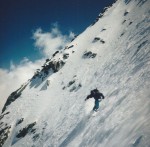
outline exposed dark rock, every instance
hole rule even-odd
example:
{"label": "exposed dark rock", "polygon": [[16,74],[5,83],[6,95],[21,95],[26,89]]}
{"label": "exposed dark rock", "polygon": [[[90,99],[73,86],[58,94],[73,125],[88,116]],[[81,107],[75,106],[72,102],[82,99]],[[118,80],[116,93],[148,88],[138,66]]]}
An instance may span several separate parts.
{"label": "exposed dark rock", "polygon": [[18,120],[17,124],[15,125],[17,125],[21,124],[24,120],[24,118],[20,118],[22,119]]}
{"label": "exposed dark rock", "polygon": [[99,18],[98,16],[92,24],[92,27],[97,21],[98,23]]}
{"label": "exposed dark rock", "polygon": [[57,51],[51,56],[55,57],[54,56],[59,53],[59,51]]}
{"label": "exposed dark rock", "polygon": [[11,93],[6,102],[2,110],[2,113],[6,110],[7,106],[11,104],[13,102],[18,98],[21,96],[22,91],[26,88],[27,84],[26,85],[22,85],[19,89]]}
{"label": "exposed dark rock", "polygon": [[50,61],[50,59],[46,59],[46,63]]}
{"label": "exposed dark rock", "polygon": [[62,89],[64,90],[66,88],[65,85]]}
{"label": "exposed dark rock", "polygon": [[49,86],[50,84],[50,80],[47,80],[46,85]]}
{"label": "exposed dark rock", "polygon": [[[37,69],[34,74],[32,78],[33,79],[35,79],[37,77],[41,77],[40,71],[41,70]],[[43,65],[43,67],[44,67],[44,66]]]}
{"label": "exposed dark rock", "polygon": [[[41,71],[36,73],[33,77],[34,80],[36,77],[42,78],[42,82],[47,75],[48,75],[50,70],[53,70],[54,73],[58,71],[64,66],[65,62],[61,60],[57,61],[50,61],[48,64],[44,65],[43,66],[43,67]],[[42,74],[43,72],[44,74],[45,75]]]}
{"label": "exposed dark rock", "polygon": [[0,127],[3,123],[4,125],[4,122],[0,122]]}
{"label": "exposed dark rock", "polygon": [[21,138],[26,136],[29,132],[33,132],[33,127],[35,126],[36,122],[29,124],[28,126],[19,131],[19,132],[16,136],[17,138]]}
{"label": "exposed dark rock", "polygon": [[122,37],[125,33],[124,32],[119,36]]}
{"label": "exposed dark rock", "polygon": [[49,71],[48,70],[44,70],[44,74],[47,75],[49,74]]}
{"label": "exposed dark rock", "polygon": [[[74,79],[68,83],[67,87],[70,87],[70,90],[69,91],[71,92],[79,90],[82,86],[80,82],[79,85],[75,79],[78,79],[76,77],[78,76],[74,75],[73,78],[76,78]],[[63,87],[64,90],[66,87]]]}
{"label": "exposed dark rock", "polygon": [[[30,87],[34,87],[32,86],[38,87],[41,83],[41,82],[39,79],[37,83],[35,83],[35,79],[37,78],[42,80],[43,82],[45,78],[49,75],[59,71],[65,64],[65,61],[61,60],[61,58],[60,58],[57,60],[53,58],[55,55],[59,53],[62,57],[63,59],[67,59],[69,56],[69,54],[65,53],[66,54],[62,54],[62,51],[57,51],[51,56],[54,56],[50,59],[46,59],[46,62],[42,65],[42,69],[41,70],[37,70],[34,74],[31,80],[30,80],[31,82]],[[66,49],[68,49],[73,47],[75,45],[71,45],[71,46],[68,47],[67,45],[65,48]]]}
{"label": "exposed dark rock", "polygon": [[31,132],[32,133],[34,134],[36,131],[36,129],[32,129]]}
{"label": "exposed dark rock", "polygon": [[40,69],[36,69],[36,71],[40,71]]}
{"label": "exposed dark rock", "polygon": [[70,54],[66,53],[64,54],[63,55],[63,59],[66,59],[70,56],[68,55]]}
{"label": "exposed dark rock", "polygon": [[134,22],[130,22],[129,25],[130,25]]}
{"label": "exposed dark rock", "polygon": [[121,23],[123,24],[127,21],[125,20]]}
{"label": "exposed dark rock", "polygon": [[125,11],[124,16],[128,15],[129,12]]}
{"label": "exposed dark rock", "polygon": [[99,37],[95,37],[93,41],[93,43],[99,41],[101,39]]}
{"label": "exposed dark rock", "polygon": [[68,49],[68,45],[67,47],[66,45],[64,50]]}
{"label": "exposed dark rock", "polygon": [[0,147],[2,147],[5,142],[7,139],[10,132],[10,130],[11,126],[7,126],[7,125],[6,123],[4,127],[3,125],[3,129],[1,126],[0,135]]}
{"label": "exposed dark rock", "polygon": [[78,87],[82,87],[81,83],[79,83]]}
{"label": "exposed dark rock", "polygon": [[73,78],[77,77],[77,75],[74,75]]}
{"label": "exposed dark rock", "polygon": [[0,119],[0,120],[6,115],[10,113],[11,112],[6,112],[5,114],[1,114]]}
{"label": "exposed dark rock", "polygon": [[67,48],[69,49],[73,47],[75,46],[73,45],[72,45]]}
{"label": "exposed dark rock", "polygon": [[65,62],[61,60],[57,62],[56,63],[53,69],[54,72],[57,72],[64,66]]}
{"label": "exposed dark rock", "polygon": [[[42,82],[43,81],[45,81],[43,80],[49,76],[47,75],[51,75],[59,71],[65,64],[65,63],[64,61],[60,59],[57,60],[53,59],[55,60],[51,60],[43,65],[41,70],[40,71],[36,71],[36,72],[32,78],[31,80],[30,87],[34,87],[32,86],[38,87]],[[38,78],[38,82],[35,82],[35,79]],[[40,79],[41,77],[41,80]]]}
{"label": "exposed dark rock", "polygon": [[104,27],[101,31],[102,32],[106,30]]}
{"label": "exposed dark rock", "polygon": [[89,52],[85,52],[83,56],[83,58],[95,58],[97,54],[96,53],[92,53],[90,50]]}
{"label": "exposed dark rock", "polygon": [[35,134],[33,137],[33,141],[35,141],[39,139],[40,135],[41,134]]}
{"label": "exposed dark rock", "polygon": [[75,46],[73,45],[69,46],[70,47],[66,46],[65,49],[65,50],[68,49],[73,48]]}
{"label": "exposed dark rock", "polygon": [[78,85],[79,86],[77,86],[75,91],[79,90],[82,86],[80,82]]}
{"label": "exposed dark rock", "polygon": [[98,37],[95,37],[93,41],[92,42],[94,43],[98,41],[99,41],[104,44],[106,42],[104,40]]}
{"label": "exposed dark rock", "polygon": [[139,145],[142,140],[143,136],[142,135],[138,137],[132,146],[135,147],[139,146]]}
{"label": "exposed dark rock", "polygon": [[71,80],[68,84],[68,88],[69,87],[76,82],[75,81],[74,79],[72,82]]}
{"label": "exposed dark rock", "polygon": [[100,42],[104,44],[105,42],[105,41],[101,39]]}

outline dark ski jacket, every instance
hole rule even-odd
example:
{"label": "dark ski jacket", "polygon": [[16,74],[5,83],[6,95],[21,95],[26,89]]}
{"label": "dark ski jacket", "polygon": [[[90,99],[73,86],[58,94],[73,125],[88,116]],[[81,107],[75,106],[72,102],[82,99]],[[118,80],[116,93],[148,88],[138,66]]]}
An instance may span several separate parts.
{"label": "dark ski jacket", "polygon": [[101,93],[96,89],[94,89],[93,91],[92,89],[90,96],[89,94],[85,100],[86,100],[90,98],[94,98],[96,100],[100,100],[105,98],[103,94]]}

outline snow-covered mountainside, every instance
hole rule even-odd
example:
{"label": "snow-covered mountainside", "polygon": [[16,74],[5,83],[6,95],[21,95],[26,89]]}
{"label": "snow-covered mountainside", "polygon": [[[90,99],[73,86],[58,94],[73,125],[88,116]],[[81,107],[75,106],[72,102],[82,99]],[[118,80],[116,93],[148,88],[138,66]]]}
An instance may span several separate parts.
{"label": "snow-covered mountainside", "polygon": [[[150,48],[149,50],[150,39],[149,35],[150,29],[150,9],[149,11],[150,1],[146,0],[119,0],[110,7],[106,9],[104,13],[99,15],[92,25],[88,27],[85,31],[74,39],[70,44],[66,45],[65,49],[55,52],[52,57],[45,62],[41,69],[38,69],[33,77],[10,95],[2,111],[0,118],[0,146],[7,147],[96,147],[150,147],[150,90]],[[94,118],[90,113],[94,104],[94,99],[84,100],[90,92],[97,87],[104,94],[105,99],[100,102],[100,107]]]}

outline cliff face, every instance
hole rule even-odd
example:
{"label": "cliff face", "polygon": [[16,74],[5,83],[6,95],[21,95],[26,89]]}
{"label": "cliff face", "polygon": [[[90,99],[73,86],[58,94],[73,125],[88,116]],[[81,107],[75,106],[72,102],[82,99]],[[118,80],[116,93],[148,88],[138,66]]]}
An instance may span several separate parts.
{"label": "cliff face", "polygon": [[[9,96],[7,101],[3,108],[3,112],[0,117],[0,146],[7,147],[11,146],[16,147],[86,147],[107,147],[115,147],[117,146],[124,147],[128,146],[133,147],[138,147],[142,146],[147,147],[150,145],[150,127],[149,123],[150,119],[149,99],[150,95],[149,88],[150,90],[150,51],[149,47],[150,41],[149,33],[150,29],[149,25],[150,21],[149,17],[150,13],[149,8],[150,2],[147,0],[119,0],[110,7],[106,9],[104,13],[99,15],[96,19],[83,33],[78,36],[67,46],[63,50],[55,52],[52,57],[46,60],[41,69],[38,69],[32,78]],[[94,118],[90,112],[94,104],[94,100],[90,98],[87,102],[83,101],[93,88],[97,88],[105,95],[105,99],[100,102],[99,110]]]}

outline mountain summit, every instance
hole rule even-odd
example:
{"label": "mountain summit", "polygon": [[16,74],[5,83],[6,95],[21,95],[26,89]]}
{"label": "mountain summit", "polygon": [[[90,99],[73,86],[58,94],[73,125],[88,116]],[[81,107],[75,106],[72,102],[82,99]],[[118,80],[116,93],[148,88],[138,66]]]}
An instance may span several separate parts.
{"label": "mountain summit", "polygon": [[[150,9],[149,11],[150,1],[146,0],[118,0],[110,7],[106,8],[104,13],[99,15],[93,23],[81,34],[77,36],[62,50],[56,51],[50,58],[46,60],[42,67],[36,71],[32,78],[15,91],[10,94],[3,108],[0,118],[0,147],[89,147],[150,147],[150,106],[150,65],[150,39],[149,35],[150,27]],[[95,87],[104,94],[105,99],[101,101],[99,110],[94,118],[90,113],[93,107],[94,103],[93,99],[84,101],[87,96]]]}

